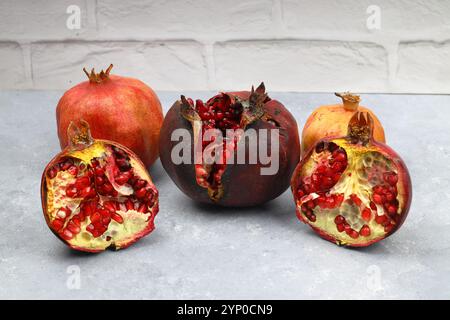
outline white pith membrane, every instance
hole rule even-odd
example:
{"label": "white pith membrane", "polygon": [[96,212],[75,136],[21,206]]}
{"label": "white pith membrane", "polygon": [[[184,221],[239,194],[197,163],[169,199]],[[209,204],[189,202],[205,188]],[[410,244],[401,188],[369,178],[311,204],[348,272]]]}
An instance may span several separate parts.
{"label": "white pith membrane", "polygon": [[[48,170],[45,178],[47,215],[50,227],[73,248],[89,251],[102,251],[109,247],[119,249],[133,242],[153,230],[153,221],[158,209],[157,191],[154,187],[148,174],[142,164],[127,156],[125,163],[134,178],[124,183],[117,183],[117,178],[124,172],[117,166],[115,154],[124,150],[109,145],[97,140],[92,144],[84,149],[71,152],[69,156],[60,159]],[[91,195],[87,198],[80,194],[82,190],[77,190],[77,194],[73,196],[67,195],[67,190],[76,184],[77,180],[84,177],[88,177],[88,170],[95,171],[91,159],[96,159],[104,172],[103,179],[104,183],[97,185],[95,173],[90,179]],[[146,182],[145,187],[148,191],[148,198],[142,198],[138,199],[134,196],[137,192],[130,183],[138,178]],[[101,224],[106,231],[88,231],[89,226],[100,225],[98,221],[94,223],[90,220],[96,212],[101,212]],[[68,161],[78,168],[75,175],[68,170],[61,169],[62,165]],[[102,189],[106,182],[110,183],[113,190],[109,195]],[[136,201],[133,209],[124,205],[127,198]],[[109,210],[102,205],[113,200],[118,203]],[[49,171],[56,167],[57,173],[53,178],[49,177]],[[141,208],[141,213],[138,206],[146,201],[145,211]],[[85,206],[82,210],[80,205]]]}
{"label": "white pith membrane", "polygon": [[[194,151],[202,162],[195,164],[196,183],[200,186],[207,189],[209,198],[216,203],[223,195],[222,177],[227,167],[228,160],[233,157],[246,127],[251,123],[260,118],[267,120],[262,105],[266,98],[265,89],[262,83],[256,90],[252,89],[250,96],[247,100],[242,100],[237,97],[230,98],[227,94],[220,94],[210,99],[204,105],[201,100],[197,100],[195,106],[193,101],[182,96],[181,99],[182,115],[191,123],[193,131],[194,147]],[[217,129],[222,141],[211,140],[205,139],[204,132],[213,129]],[[235,130],[231,139],[226,135],[226,130]],[[215,117],[219,113],[223,113],[223,117],[218,120],[209,118]],[[223,123],[224,120],[229,120],[228,123]]]}
{"label": "white pith membrane", "polygon": [[[386,180],[386,176],[395,176],[398,181],[398,169],[394,162],[381,153],[375,147],[365,146],[364,147],[350,143],[346,138],[329,141],[328,145],[334,144],[346,153],[347,165],[334,185],[325,192],[297,193],[302,196],[297,198],[297,211],[302,221],[310,225],[336,240],[338,244],[347,245],[357,245],[361,243],[368,243],[375,239],[384,238],[396,225],[400,217],[404,199],[400,196],[403,192],[401,184],[397,182],[389,184]],[[315,149],[308,160],[303,165],[300,175],[303,179],[299,180],[299,190],[311,181],[312,176],[320,165],[327,165],[333,157],[326,144],[323,151]],[[328,208],[321,208],[318,204],[312,208],[307,208],[308,203],[319,198],[319,194],[340,198],[336,207]],[[389,200],[383,195],[384,203],[374,203],[375,194],[374,187],[388,193]],[[393,206],[390,213],[385,207]],[[342,216],[345,220],[343,224],[338,216]],[[389,192],[395,188],[397,193]],[[351,227],[343,228],[346,223]],[[340,224],[339,228],[336,219]]]}

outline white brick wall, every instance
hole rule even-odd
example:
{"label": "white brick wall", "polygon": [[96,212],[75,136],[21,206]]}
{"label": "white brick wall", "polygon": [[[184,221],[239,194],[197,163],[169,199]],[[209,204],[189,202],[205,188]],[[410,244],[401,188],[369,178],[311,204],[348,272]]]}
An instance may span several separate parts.
{"label": "white brick wall", "polygon": [[[450,1],[445,0],[153,0],[0,0],[0,89],[66,89],[85,78],[81,67],[101,69],[114,62],[114,73],[140,78],[157,90],[196,90],[241,89],[264,80],[270,91],[301,91],[324,92],[343,90],[372,92],[450,93]],[[70,30],[65,24],[70,15],[66,12],[69,5],[76,5],[80,10],[81,29]],[[380,29],[371,30],[366,26],[375,6],[380,9]]]}

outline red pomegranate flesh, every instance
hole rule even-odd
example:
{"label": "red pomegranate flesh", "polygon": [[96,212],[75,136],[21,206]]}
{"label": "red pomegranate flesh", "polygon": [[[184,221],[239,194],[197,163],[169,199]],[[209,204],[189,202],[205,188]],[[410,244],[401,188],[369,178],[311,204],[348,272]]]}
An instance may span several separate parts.
{"label": "red pomegranate flesh", "polygon": [[49,163],[43,173],[41,187],[41,196],[44,215],[48,225],[55,235],[72,248],[77,250],[91,252],[99,252],[109,248],[119,249],[127,247],[151,232],[154,228],[154,219],[158,211],[158,192],[143,164],[131,150],[117,143],[105,140],[95,140],[91,137],[88,123],[82,120],[77,123],[72,122],[68,129],[68,135],[69,145]]}
{"label": "red pomegranate flesh", "polygon": [[373,140],[373,121],[369,113],[357,112],[351,119],[348,126],[348,136],[339,138],[326,138],[317,143],[302,160],[294,172],[291,185],[296,203],[297,215],[300,220],[309,225],[322,237],[339,245],[356,246],[367,246],[383,239],[395,232],[401,226],[409,211],[412,191],[410,177],[406,166],[399,156],[389,146]]}

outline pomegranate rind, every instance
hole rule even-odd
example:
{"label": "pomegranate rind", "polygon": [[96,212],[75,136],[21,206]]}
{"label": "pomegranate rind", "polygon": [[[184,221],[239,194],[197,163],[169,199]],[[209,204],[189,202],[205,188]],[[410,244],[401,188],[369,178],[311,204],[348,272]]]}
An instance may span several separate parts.
{"label": "pomegranate rind", "polygon": [[[85,148],[76,151],[69,146],[53,158],[46,167],[41,178],[41,202],[45,220],[50,229],[60,240],[71,248],[75,250],[93,253],[101,252],[107,249],[113,249],[117,250],[126,248],[153,231],[155,227],[154,220],[159,210],[158,192],[153,183],[151,178],[142,162],[131,150],[124,146],[112,141],[97,139],[90,145]],[[91,159],[102,156],[107,149],[112,147],[116,147],[126,152],[130,157],[130,164],[136,174],[142,179],[148,182],[149,187],[155,194],[150,212],[145,215],[148,217],[139,222],[142,226],[125,237],[111,237],[111,241],[98,241],[94,244],[95,241],[81,241],[75,237],[69,240],[62,238],[60,233],[56,232],[51,226],[54,216],[55,209],[53,208],[51,198],[51,193],[48,187],[50,183],[47,174],[50,168],[67,158],[80,160],[89,164]],[[121,214],[124,219],[124,227],[128,218],[128,212],[117,211]],[[114,225],[120,226],[115,221],[111,221],[109,226]],[[129,210],[130,214],[137,214],[137,211]]]}

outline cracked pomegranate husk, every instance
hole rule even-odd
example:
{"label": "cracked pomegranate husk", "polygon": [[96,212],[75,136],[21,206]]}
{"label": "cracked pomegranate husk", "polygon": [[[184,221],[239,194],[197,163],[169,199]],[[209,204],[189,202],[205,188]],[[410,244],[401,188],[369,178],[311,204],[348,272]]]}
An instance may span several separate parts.
{"label": "cracked pomegranate husk", "polygon": [[346,135],[348,123],[356,111],[357,112],[368,112],[372,117],[374,124],[374,140],[385,143],[385,137],[384,130],[382,125],[374,113],[368,108],[360,105],[360,96],[347,92],[345,93],[336,93],[334,94],[342,99],[342,103],[338,104],[321,106],[314,110],[308,118],[302,132],[302,155],[304,156],[312,146],[313,146],[321,139],[329,137],[341,137]]}
{"label": "cracked pomegranate husk", "polygon": [[377,142],[373,139],[373,120],[369,113],[356,112],[349,122],[347,136],[339,138],[326,138],[315,144],[303,158],[297,167],[292,178],[291,187],[296,204],[297,217],[309,226],[322,237],[339,245],[356,246],[367,246],[383,239],[395,232],[401,226],[409,211],[412,193],[410,177],[406,166],[398,154],[385,144]]}
{"label": "cracked pomegranate husk", "polygon": [[44,215],[47,223],[52,232],[70,247],[77,250],[91,252],[99,252],[108,248],[121,249],[129,246],[152,231],[154,227],[154,219],[158,211],[158,192],[143,164],[131,150],[117,143],[105,140],[95,140],[91,137],[89,125],[83,120],[69,124],[68,133],[69,145],[48,164],[43,174],[41,184],[41,196]]}
{"label": "cracked pomegranate husk", "polygon": [[[268,97],[263,82],[256,90],[235,92],[220,93],[205,102],[198,100],[194,101],[183,96],[174,104],[166,115],[161,131],[160,144],[160,157],[164,168],[175,183],[186,195],[199,202],[239,207],[259,205],[277,197],[289,187],[290,177],[300,159],[300,146],[296,121],[287,109],[279,102]],[[175,163],[172,158],[174,148],[180,143],[171,138],[176,129],[184,129],[192,136],[188,146],[190,154],[188,163]],[[248,159],[257,154],[242,137],[251,132],[256,132],[256,140],[265,146],[271,156],[270,164],[266,163],[259,157],[253,162]],[[262,169],[274,164],[275,154],[278,154],[278,170],[272,174],[262,174]],[[206,153],[218,146],[218,151],[214,155],[215,160],[207,161]],[[195,162],[194,155],[198,150],[199,137],[203,137],[201,143],[199,161]],[[211,130],[218,132],[218,136],[209,139],[204,136]],[[239,152],[245,155],[245,161],[238,161]],[[236,136],[231,137],[226,134],[230,131],[235,132]],[[271,140],[277,133],[278,139]]]}

